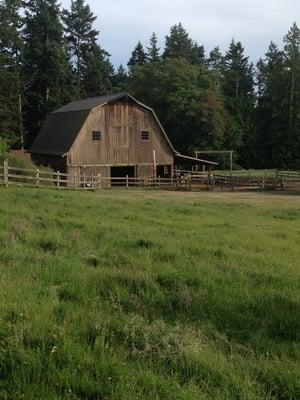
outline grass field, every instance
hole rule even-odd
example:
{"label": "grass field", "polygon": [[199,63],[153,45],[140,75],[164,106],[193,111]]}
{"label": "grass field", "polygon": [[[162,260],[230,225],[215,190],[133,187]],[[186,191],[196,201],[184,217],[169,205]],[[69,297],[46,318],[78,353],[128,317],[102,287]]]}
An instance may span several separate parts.
{"label": "grass field", "polygon": [[269,194],[202,194],[112,190],[95,193],[60,192],[18,188],[0,190],[0,400],[35,399],[43,400],[74,399],[98,400],[103,399],[187,400],[218,399],[300,399],[300,197]]}

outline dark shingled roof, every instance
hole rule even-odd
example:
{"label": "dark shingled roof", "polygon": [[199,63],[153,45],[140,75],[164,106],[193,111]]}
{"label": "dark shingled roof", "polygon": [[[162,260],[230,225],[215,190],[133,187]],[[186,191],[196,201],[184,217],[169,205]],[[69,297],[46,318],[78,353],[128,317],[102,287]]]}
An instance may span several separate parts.
{"label": "dark shingled roof", "polygon": [[86,121],[92,109],[102,106],[110,102],[126,97],[143,107],[151,111],[162,131],[167,141],[175,156],[182,161],[188,161],[199,162],[216,165],[216,163],[204,160],[197,160],[180,154],[175,150],[157,116],[153,109],[141,103],[135,99],[128,93],[121,93],[117,94],[113,94],[97,97],[89,98],[72,102],[60,108],[52,113],[46,121],[41,131],[35,140],[30,150],[31,153],[38,154],[62,156],[68,153],[81,129]]}
{"label": "dark shingled roof", "polygon": [[70,149],[88,116],[91,110],[107,103],[127,96],[132,97],[126,93],[120,93],[118,94],[114,94],[90,98],[71,102],[50,114],[30,149],[31,153],[35,154],[56,155],[61,156],[67,153]]}
{"label": "dark shingled roof", "polygon": [[30,153],[52,155],[58,155],[60,156],[68,153],[78,134],[81,128],[85,122],[91,110],[83,110],[74,113],[70,112],[52,113],[46,121],[41,131],[35,140],[30,150]]}
{"label": "dark shingled roof", "polygon": [[105,96],[94,97],[76,101],[74,101],[64,106],[53,112],[53,114],[69,112],[75,112],[85,110],[90,110],[96,107],[102,106],[103,105],[109,102],[114,101],[127,96],[132,97],[127,93],[118,93],[120,94],[103,95]]}
{"label": "dark shingled roof", "polygon": [[152,112],[164,135],[173,152],[176,153],[166,133],[154,111],[152,109],[136,100],[128,93],[118,93],[97,97],[89,98],[72,102],[58,109],[51,114],[45,123],[41,131],[35,140],[30,150],[31,153],[36,154],[55,155],[62,156],[69,152],[70,149],[87,118],[91,110],[104,105],[110,102],[126,97],[130,99],[136,103]]}

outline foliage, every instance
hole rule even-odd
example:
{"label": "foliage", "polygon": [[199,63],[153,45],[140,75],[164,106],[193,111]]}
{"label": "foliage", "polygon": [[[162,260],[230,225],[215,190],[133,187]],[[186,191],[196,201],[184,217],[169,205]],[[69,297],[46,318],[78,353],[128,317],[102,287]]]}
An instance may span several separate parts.
{"label": "foliage", "polygon": [[0,4],[0,96],[0,137],[6,138],[11,145],[24,145],[23,129],[22,110],[23,83],[21,70],[22,68],[23,44],[21,36],[21,31],[23,24],[22,18],[20,12],[22,0],[3,0]]}
{"label": "foliage", "polygon": [[99,30],[95,29],[96,17],[85,0],[72,0],[69,9],[62,9],[57,0],[0,0],[0,137],[5,138],[12,147],[30,146],[50,112],[71,100],[118,92],[131,91],[141,100],[156,110],[177,150],[194,155],[195,150],[235,150],[235,163],[245,168],[300,168],[300,30],[295,22],[283,40],[283,50],[272,42],[264,57],[254,67],[247,56],[242,43],[233,39],[224,55],[217,46],[205,56],[204,47],[193,40],[181,23],[173,25],[165,39],[164,47],[159,47],[157,35],[153,33],[146,48],[139,39],[127,63],[128,70],[122,66],[115,72],[110,60],[110,54],[99,44]]}
{"label": "foliage", "polygon": [[217,148],[222,147],[224,130],[223,124],[223,107],[221,95],[215,84],[212,74],[200,65],[192,65],[182,58],[177,59],[167,59],[160,63],[149,63],[133,69],[130,84],[130,89],[137,97],[156,110],[172,141],[179,150],[190,151],[196,148]]}
{"label": "foliage", "polygon": [[89,5],[85,4],[85,0],[73,0],[71,4],[70,10],[64,9],[62,15],[65,30],[65,34],[68,45],[69,59],[72,65],[76,84],[76,98],[105,94],[111,89],[111,78],[113,74],[113,69],[109,59],[109,54],[101,48],[97,41],[99,35],[99,31],[94,29],[93,25],[97,17],[92,12]]}
{"label": "foliage", "polygon": [[199,45],[190,38],[188,32],[184,28],[181,23],[176,24],[170,28],[170,35],[166,36],[165,49],[163,55],[163,59],[170,58],[182,58],[189,62],[193,64],[197,64],[202,62],[204,58],[204,47]]}
{"label": "foliage", "polygon": [[81,92],[85,94],[84,98],[85,97],[90,97],[102,95],[106,94],[112,90],[112,77],[114,72],[111,64],[108,58],[109,54],[105,51],[101,49],[99,45],[96,44],[89,53],[86,58],[86,63],[83,69],[82,87]]}
{"label": "foliage", "polygon": [[272,42],[264,59],[259,61],[258,66],[258,81],[259,85],[257,115],[257,124],[260,136],[260,142],[262,153],[265,158],[267,166],[274,167],[279,165],[285,168],[300,168],[300,162],[299,156],[300,152],[300,83],[300,30],[294,23],[289,32],[284,39],[284,50],[279,50],[275,44]]}
{"label": "foliage", "polygon": [[158,42],[157,37],[155,33],[153,33],[150,39],[150,43],[148,48],[147,46],[147,60],[150,62],[159,62],[161,58],[160,57],[160,49],[158,46]]}
{"label": "foliage", "polygon": [[4,399],[131,399],[208,400],[241,399],[245,400],[300,399],[298,359],[300,354],[299,295],[299,200],[295,197],[255,195],[239,196],[184,195],[168,193],[109,191],[95,194],[18,189],[1,189],[0,216],[0,396]]}
{"label": "foliage", "polygon": [[34,0],[27,3],[24,34],[25,43],[24,56],[24,73],[26,81],[26,85],[25,94],[26,98],[25,107],[25,124],[28,134],[28,142],[32,141],[41,128],[48,114],[60,106],[69,101],[72,96],[70,88],[71,76],[63,38],[63,29],[60,20],[60,15],[59,6],[56,0]]}
{"label": "foliage", "polygon": [[139,41],[133,51],[127,65],[128,65],[129,68],[134,68],[132,67],[139,66],[145,64],[147,60],[147,56],[143,46],[141,42]]}

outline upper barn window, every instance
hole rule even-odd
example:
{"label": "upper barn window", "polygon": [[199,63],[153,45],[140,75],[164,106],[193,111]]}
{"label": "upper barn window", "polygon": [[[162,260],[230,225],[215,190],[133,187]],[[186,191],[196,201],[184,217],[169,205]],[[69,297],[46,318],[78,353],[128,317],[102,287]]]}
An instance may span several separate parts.
{"label": "upper barn window", "polygon": [[93,131],[92,134],[93,141],[100,141],[101,139],[101,132],[99,131]]}
{"label": "upper barn window", "polygon": [[149,140],[150,136],[150,135],[149,131],[142,131],[141,134],[141,139],[146,141]]}

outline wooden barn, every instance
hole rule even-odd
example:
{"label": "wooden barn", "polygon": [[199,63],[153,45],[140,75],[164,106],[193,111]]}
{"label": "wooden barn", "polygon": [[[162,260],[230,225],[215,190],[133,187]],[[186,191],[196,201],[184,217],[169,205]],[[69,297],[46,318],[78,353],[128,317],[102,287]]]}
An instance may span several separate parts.
{"label": "wooden barn", "polygon": [[80,174],[93,175],[100,174],[104,177],[153,177],[170,177],[176,164],[183,163],[215,165],[215,163],[181,155],[175,150],[159,120],[153,110],[135,99],[129,93],[122,93],[98,97],[72,102],[55,111],[50,115],[33,144],[30,150],[33,161],[41,165],[48,165],[56,170],[70,174]]}

